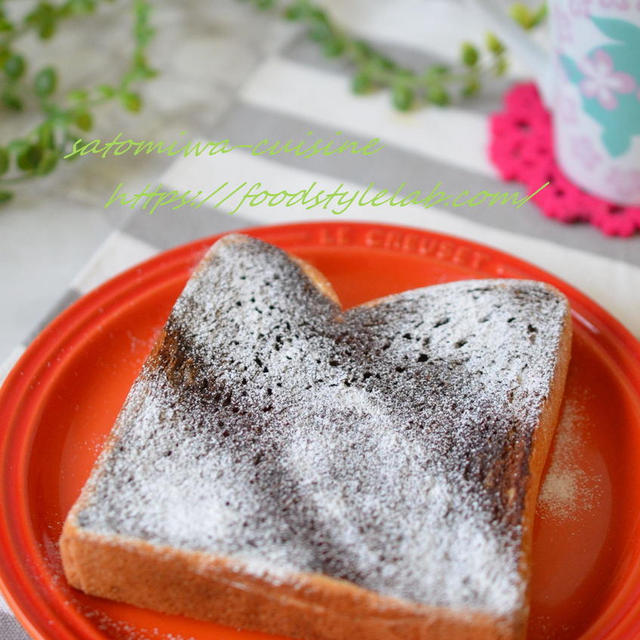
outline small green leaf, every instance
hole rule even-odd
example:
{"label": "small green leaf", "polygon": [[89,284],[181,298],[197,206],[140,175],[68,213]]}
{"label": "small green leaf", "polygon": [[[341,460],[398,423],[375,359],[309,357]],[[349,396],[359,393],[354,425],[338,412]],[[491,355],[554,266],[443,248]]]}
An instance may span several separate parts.
{"label": "small green leaf", "polygon": [[89,91],[82,89],[76,89],[71,91],[67,95],[68,99],[72,101],[81,102],[86,101],[89,97]]}
{"label": "small green leaf", "polygon": [[4,204],[10,201],[13,197],[13,193],[5,190],[0,190],[0,204]]}
{"label": "small green leaf", "polygon": [[4,16],[0,16],[0,33],[9,33],[14,31],[14,28],[12,23],[7,20]]}
{"label": "small green leaf", "polygon": [[151,12],[151,4],[145,0],[136,0],[135,5],[135,9],[137,20],[141,22],[146,22]]}
{"label": "small green leaf", "polygon": [[58,153],[50,149],[46,149],[42,155],[37,167],[37,171],[39,175],[45,175],[49,173],[54,170],[57,165],[59,158]]}
{"label": "small green leaf", "polygon": [[83,131],[90,131],[93,125],[93,120],[91,114],[87,111],[82,110],[75,113],[73,118],[73,122],[79,129]]}
{"label": "small green leaf", "polygon": [[8,77],[14,80],[19,78],[23,75],[26,68],[26,64],[23,56],[17,54],[13,54],[5,61],[4,66],[4,71]]}
{"label": "small green leaf", "polygon": [[287,6],[284,12],[284,15],[287,20],[295,21],[300,19],[304,16],[305,12],[304,8],[298,4],[292,4]]}
{"label": "small green leaf", "polygon": [[445,65],[432,65],[424,72],[422,76],[427,82],[427,84],[436,83],[441,83],[443,78],[451,71],[449,67]]}
{"label": "small green leaf", "polygon": [[479,80],[474,78],[467,81],[464,85],[462,89],[462,96],[466,98],[471,97],[475,95],[479,92],[481,86]]}
{"label": "small green leaf", "polygon": [[150,67],[146,67],[144,70],[144,78],[146,79],[150,79],[154,78],[158,76],[159,71],[155,69]]}
{"label": "small green leaf", "polygon": [[145,55],[142,51],[137,51],[134,55],[134,65],[136,69],[140,74],[141,78],[150,78],[156,76],[157,72],[149,66],[147,59]]}
{"label": "small green leaf", "polygon": [[404,85],[396,85],[392,90],[392,102],[395,108],[401,111],[408,111],[413,104],[415,95],[412,89]]}
{"label": "small green leaf", "polygon": [[343,53],[345,46],[344,42],[342,39],[335,37],[331,37],[324,43],[324,52],[327,57],[335,57],[340,55]]}
{"label": "small green leaf", "polygon": [[96,2],[95,0],[70,0],[68,4],[72,13],[78,14],[82,14],[91,13],[95,10]]}
{"label": "small green leaf", "polygon": [[48,18],[41,21],[38,31],[40,38],[47,39],[51,38],[54,34],[56,30],[57,25],[54,19],[50,19]]}
{"label": "small green leaf", "polygon": [[415,74],[412,69],[404,68],[398,68],[395,74],[396,78],[406,81],[415,78]]}
{"label": "small green leaf", "polygon": [[1,99],[3,104],[8,108],[15,111],[21,111],[23,108],[23,103],[21,99],[14,93],[7,89],[2,94]]}
{"label": "small green leaf", "polygon": [[322,22],[318,21],[314,21],[309,28],[309,36],[314,40],[318,42],[322,42],[329,39],[333,35],[331,30],[329,26]]}
{"label": "small green leaf", "polygon": [[469,67],[473,67],[477,64],[479,57],[479,53],[477,48],[472,44],[468,42],[463,42],[461,49],[461,57],[464,64]]}
{"label": "small green leaf", "polygon": [[112,98],[116,93],[116,89],[112,86],[104,84],[98,87],[98,90],[102,97],[107,98]]}
{"label": "small green leaf", "polygon": [[546,3],[547,2],[543,2],[535,12],[533,16],[533,26],[537,26],[543,22],[547,18],[548,12],[548,7]]}
{"label": "small green leaf", "polygon": [[8,150],[6,148],[0,147],[0,175],[4,174],[8,171],[10,164],[10,158]]}
{"label": "small green leaf", "polygon": [[14,155],[18,155],[24,151],[28,148],[29,144],[26,140],[22,139],[15,139],[10,141],[7,147],[10,153]]}
{"label": "small green leaf", "polygon": [[450,97],[448,93],[445,88],[439,85],[433,85],[428,88],[427,95],[427,99],[433,104],[440,106],[446,106],[450,101]]}
{"label": "small green leaf", "polygon": [[126,92],[121,97],[123,105],[128,111],[135,112],[139,112],[142,106],[142,100],[139,94],[131,92]]}
{"label": "small green leaf", "polygon": [[353,46],[356,56],[362,59],[367,59],[373,57],[375,53],[370,45],[366,41],[358,40],[353,42]]}
{"label": "small green leaf", "polygon": [[503,76],[506,72],[508,68],[508,63],[507,59],[503,57],[499,57],[496,61],[495,71],[495,75],[498,77]]}
{"label": "small green leaf", "polygon": [[374,88],[374,84],[371,75],[364,71],[359,71],[354,77],[352,81],[351,87],[353,92],[357,94],[364,94],[370,92]]}
{"label": "small green leaf", "polygon": [[445,65],[439,64],[441,65],[434,65],[429,69],[436,75],[443,75],[449,72],[449,67]]}
{"label": "small green leaf", "polygon": [[389,58],[376,52],[372,52],[368,59],[368,63],[374,74],[382,74],[382,75],[394,72],[398,75],[405,75],[414,73],[410,70],[406,69],[401,69]]}
{"label": "small green leaf", "polygon": [[328,26],[331,25],[327,14],[324,10],[317,7],[311,7],[308,12],[310,17],[314,20],[318,22],[323,23]]}
{"label": "small green leaf", "polygon": [[519,2],[516,2],[511,5],[509,9],[509,13],[514,20],[524,29],[530,29],[533,25],[533,15],[530,9],[525,5]]}
{"label": "small green leaf", "polygon": [[57,84],[57,74],[54,68],[50,67],[45,67],[37,73],[34,79],[34,87],[37,95],[42,98],[48,97],[55,92]]}
{"label": "small green leaf", "polygon": [[146,25],[138,25],[135,30],[135,39],[138,45],[144,47],[149,44],[149,43],[155,34],[155,30],[150,27]]}
{"label": "small green leaf", "polygon": [[39,2],[34,10],[27,14],[25,18],[25,23],[34,27],[41,39],[48,39],[55,33],[57,25],[56,21],[58,16],[56,8],[54,5],[48,2]]}
{"label": "small green leaf", "polygon": [[29,145],[25,150],[18,154],[17,159],[17,166],[24,171],[30,171],[36,169],[40,162],[43,154],[40,146],[36,145]]}
{"label": "small green leaf", "polygon": [[45,121],[39,126],[37,131],[38,135],[38,139],[41,147],[45,149],[52,149],[56,147],[55,135],[52,123],[49,121]]}
{"label": "small green leaf", "polygon": [[486,45],[488,50],[492,53],[496,55],[500,55],[505,52],[505,47],[499,39],[493,33],[489,32],[486,36]]}

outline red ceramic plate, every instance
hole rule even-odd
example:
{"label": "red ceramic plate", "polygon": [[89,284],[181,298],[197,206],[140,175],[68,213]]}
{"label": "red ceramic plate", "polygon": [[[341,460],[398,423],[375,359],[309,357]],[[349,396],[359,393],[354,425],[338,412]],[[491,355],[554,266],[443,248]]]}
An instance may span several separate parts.
{"label": "red ceramic plate", "polygon": [[[480,245],[419,230],[367,224],[320,223],[258,228],[248,231],[313,263],[330,278],[346,307],[393,292],[451,280],[486,277],[534,278],[552,283],[570,297],[575,321],[575,336],[563,416],[547,468],[535,526],[530,639],[634,639],[640,635],[640,344],[616,321],[593,302],[558,279],[522,261]],[[78,494],[138,370],[193,267],[215,238],[208,238],[165,253],[112,279],[65,311],[33,343],[11,373],[0,394],[0,513],[0,576],[5,597],[34,638],[52,640],[265,640],[273,636],[239,631],[175,616],[168,616],[88,596],[68,587],[61,571],[57,543],[64,517]]]}

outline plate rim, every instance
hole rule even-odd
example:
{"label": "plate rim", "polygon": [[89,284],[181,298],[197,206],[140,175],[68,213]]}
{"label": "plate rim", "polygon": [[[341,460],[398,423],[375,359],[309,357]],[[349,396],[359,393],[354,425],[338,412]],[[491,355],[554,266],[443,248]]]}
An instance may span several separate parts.
{"label": "plate rim", "polygon": [[[509,275],[492,277],[521,277],[543,280],[562,290],[577,308],[571,311],[588,329],[592,328],[617,348],[610,358],[636,362],[640,371],[640,343],[622,323],[587,295],[559,277],[529,262],[509,253],[478,242],[422,228],[369,222],[314,221],[249,227],[203,237],[163,251],[118,273],[81,296],[49,322],[25,350],[6,377],[0,389],[0,459],[3,463],[0,475],[3,479],[9,478],[8,465],[22,470],[21,464],[7,465],[12,441],[28,435],[10,428],[20,414],[21,406],[30,393],[29,379],[41,377],[41,370],[50,360],[48,356],[65,349],[65,342],[81,342],[83,325],[89,325],[99,300],[107,301],[117,310],[125,300],[139,298],[139,284],[146,283],[142,293],[148,293],[150,282],[166,283],[172,272],[184,277],[185,260],[196,265],[193,255],[202,255],[212,243],[229,233],[243,233],[278,243],[267,236],[291,235],[290,249],[313,247],[369,248],[403,254],[419,253],[403,247],[367,247],[361,238],[346,242],[320,241],[316,235],[310,233],[311,242],[305,238],[309,230],[331,229],[335,237],[339,229],[351,229],[361,233],[369,231],[427,238],[487,254],[500,265],[506,265]],[[25,500],[20,498],[26,491],[26,484],[10,491],[4,481],[0,490],[0,547],[0,591],[14,614],[30,635],[38,640],[77,640],[66,617],[61,617],[59,610],[37,596],[44,588],[26,566],[28,559],[16,558],[14,545],[10,534],[13,527],[26,528],[25,522],[12,522],[9,516],[23,510],[28,519]],[[631,595],[627,594],[627,608],[616,615],[607,615],[619,596],[602,613],[580,638],[623,638],[640,629],[640,550],[633,557],[636,562],[628,581],[635,575],[637,584]],[[79,613],[72,618],[84,628],[82,640],[103,640],[88,623],[82,624],[84,617]],[[640,395],[640,376],[634,386]],[[13,502],[17,502],[17,512],[9,508]],[[28,454],[28,446],[19,450]]]}

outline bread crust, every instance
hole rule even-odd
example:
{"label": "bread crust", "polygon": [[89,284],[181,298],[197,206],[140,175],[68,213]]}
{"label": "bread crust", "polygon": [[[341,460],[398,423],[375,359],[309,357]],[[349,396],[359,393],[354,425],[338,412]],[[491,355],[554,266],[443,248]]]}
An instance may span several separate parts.
{"label": "bread crust", "polygon": [[[520,558],[520,572],[524,579],[528,589],[530,588],[532,541],[536,506],[543,473],[560,414],[563,400],[567,374],[571,356],[572,334],[572,324],[569,311],[565,318],[564,326],[560,339],[555,369],[548,396],[543,407],[538,425],[533,434],[533,441],[529,461],[529,471],[525,496],[525,504],[522,521],[522,552]],[[529,612],[529,594],[527,592],[526,607],[521,613],[517,638],[525,638]]]}
{"label": "bread crust", "polygon": [[[427,606],[380,595],[345,581],[318,574],[299,574],[280,581],[249,574],[228,559],[205,553],[158,546],[139,540],[91,532],[78,526],[77,516],[90,489],[88,484],[66,519],[60,541],[63,569],[70,584],[86,593],[172,614],[179,614],[239,628],[264,631],[305,640],[515,640],[525,638],[528,611],[525,607],[513,618],[499,618],[483,612]],[[561,407],[571,348],[571,320],[567,312],[557,355],[554,374],[530,451],[524,503],[522,548],[520,574],[529,582],[532,530],[539,485]],[[313,266],[291,255],[322,294],[337,302],[337,297],[327,279]],[[164,331],[153,350],[158,350],[164,336]],[[113,445],[113,434],[106,449]]]}
{"label": "bread crust", "polygon": [[308,640],[504,640],[515,637],[510,621],[496,619],[480,612],[454,612],[448,609],[416,605],[384,597],[346,582],[317,574],[297,575],[292,582],[278,584],[245,574],[226,560],[203,553],[158,547],[140,541],[106,537],[78,528],[70,517],[65,524],[60,544],[65,572],[71,585],[87,593],[167,613],[214,621],[227,626],[260,631]]}

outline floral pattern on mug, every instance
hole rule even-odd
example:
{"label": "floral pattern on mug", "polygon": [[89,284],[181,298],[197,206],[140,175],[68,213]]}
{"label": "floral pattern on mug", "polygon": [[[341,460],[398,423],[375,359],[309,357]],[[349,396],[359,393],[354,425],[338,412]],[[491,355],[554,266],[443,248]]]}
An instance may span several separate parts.
{"label": "floral pattern on mug", "polygon": [[634,197],[638,192],[638,186],[640,183],[640,170],[632,169],[626,169],[615,167],[608,172],[607,178],[616,188],[618,190],[622,197]]}
{"label": "floral pattern on mug", "polygon": [[578,65],[585,76],[580,83],[580,87],[583,94],[588,97],[595,97],[605,109],[612,110],[618,106],[618,100],[615,94],[625,94],[632,93],[636,87],[635,79],[629,74],[615,70],[611,56],[602,49],[598,49],[591,57],[584,60]]}
{"label": "floral pattern on mug", "polygon": [[560,97],[557,108],[557,114],[560,120],[566,124],[573,125],[580,123],[580,106],[577,101],[573,96],[567,94]]}
{"label": "floral pattern on mug", "polygon": [[568,4],[571,15],[575,17],[584,17],[589,16],[591,12],[591,8],[592,0],[569,0]]}
{"label": "floral pattern on mug", "polygon": [[564,11],[561,9],[557,9],[557,22],[558,36],[563,43],[570,43],[574,42],[573,31],[573,20],[569,13]]}
{"label": "floral pattern on mug", "polygon": [[630,149],[633,138],[640,135],[640,95],[638,91],[640,87],[640,27],[630,22],[618,19],[592,16],[589,20],[610,41],[593,48],[586,57],[581,55],[574,58],[559,51],[559,60],[570,83],[576,86],[581,96],[583,111],[602,126],[601,139],[605,148],[612,158],[616,158],[626,154]]}
{"label": "floral pattern on mug", "polygon": [[604,159],[603,157],[596,148],[593,142],[588,136],[584,135],[585,136],[577,136],[571,139],[572,152],[577,161],[586,169],[590,171],[594,170],[603,163]]}

